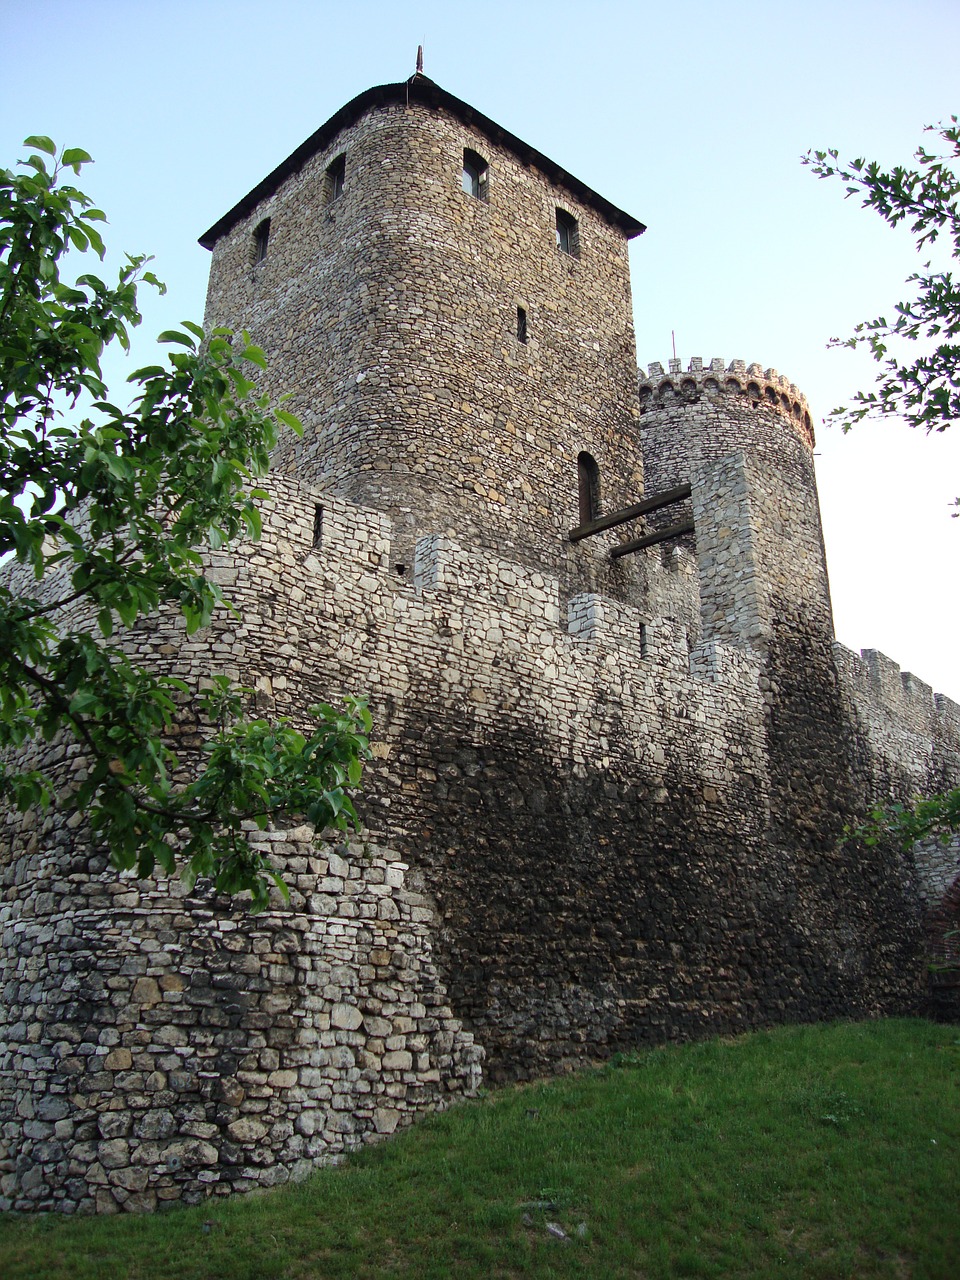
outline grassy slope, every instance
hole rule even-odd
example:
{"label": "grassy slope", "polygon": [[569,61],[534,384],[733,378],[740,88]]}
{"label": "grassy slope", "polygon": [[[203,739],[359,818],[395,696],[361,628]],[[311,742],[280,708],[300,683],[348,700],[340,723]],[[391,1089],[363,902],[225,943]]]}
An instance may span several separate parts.
{"label": "grassy slope", "polygon": [[[147,1218],[9,1218],[0,1224],[0,1275],[5,1280],[149,1280],[303,1280],[307,1277],[670,1277],[909,1277],[954,1280],[960,1273],[960,1029],[911,1020],[792,1028],[651,1051],[592,1072],[496,1094],[421,1123],[418,1127],[298,1186]],[[561,1227],[568,1239],[551,1235],[546,1223]]]}

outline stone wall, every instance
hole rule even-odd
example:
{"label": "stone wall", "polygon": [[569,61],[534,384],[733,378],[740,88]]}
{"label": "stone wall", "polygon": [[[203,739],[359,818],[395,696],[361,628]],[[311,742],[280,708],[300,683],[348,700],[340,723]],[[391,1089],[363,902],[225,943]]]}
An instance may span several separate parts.
{"label": "stone wall", "polygon": [[[937,793],[956,785],[960,769],[960,707],[876,650],[864,650],[859,656],[838,643],[834,648],[845,712],[858,727],[874,778],[873,797],[880,800],[903,800]],[[926,908],[938,917],[936,951],[953,956],[958,945],[943,942],[943,934],[960,927],[960,838],[947,841],[931,840],[922,842],[913,852],[917,891]]]}
{"label": "stone wall", "polygon": [[702,358],[694,357],[684,371],[678,359],[669,360],[667,372],[658,361],[648,365],[647,375],[640,374],[639,387],[648,489],[655,493],[669,489],[687,479],[691,467],[702,461],[724,458],[739,449],[750,448],[777,462],[782,469],[803,468],[816,442],[807,401],[795,385],[775,370],[733,359],[728,366],[717,357],[705,367]]}
{"label": "stone wall", "polygon": [[436,912],[417,875],[391,851],[366,841],[315,843],[309,829],[258,834],[290,887],[290,905],[256,917],[204,894],[188,895],[172,881],[148,889],[99,865],[56,814],[37,825],[27,821],[25,854],[4,868],[0,1123],[0,1207],[108,1212],[149,1210],[165,1204],[277,1184],[408,1123],[419,1113],[476,1091],[483,1053],[452,1012],[433,957]]}
{"label": "stone wall", "polygon": [[[782,607],[762,645],[726,626],[726,610],[750,612],[738,593],[767,553],[745,536],[734,559],[710,554],[733,503],[763,511],[779,492],[776,470],[740,454],[694,473],[702,559],[642,552],[645,609],[593,592],[564,595],[558,577],[437,535],[419,542],[411,573],[396,572],[389,518],[280,477],[272,479],[262,542],[212,556],[211,569],[241,612],[188,639],[176,619],[159,619],[137,631],[137,655],[191,681],[223,669],[252,687],[259,707],[302,721],[309,703],[348,692],[370,695],[375,747],[362,804],[371,846],[314,850],[301,833],[276,840],[295,893],[290,909],[250,920],[228,905],[138,888],[91,867],[73,819],[11,826],[4,869],[3,986],[7,1013],[0,1085],[6,1203],[24,1207],[138,1207],[282,1179],[476,1086],[481,1045],[494,1081],[562,1069],[630,1045],[798,1019],[903,1012],[924,1008],[924,907],[915,863],[894,851],[839,844],[843,823],[889,780],[884,760],[899,758],[901,787],[955,767],[960,717],[943,699],[925,719],[916,683],[877,689],[851,659],[840,675],[813,632],[781,631],[794,615]],[[699,638],[677,619],[707,599]]]}
{"label": "stone wall", "polygon": [[[269,844],[293,891],[290,905],[252,919],[229,903],[115,878],[86,846],[76,813],[4,818],[0,1043],[0,1202],[20,1208],[138,1209],[281,1181],[477,1088],[482,1059],[489,1079],[527,1078],[646,1043],[805,1019],[923,1010],[930,921],[955,908],[954,854],[857,845],[842,834],[873,800],[960,781],[960,710],[876,653],[855,657],[834,643],[806,402],[790,382],[758,366],[670,362],[636,384],[625,240],[642,228],[551,162],[420,77],[406,86],[384,86],[349,104],[203,239],[214,247],[207,321],[251,329],[306,425],[305,439],[280,446],[260,542],[209,555],[209,571],[236,608],[193,637],[169,614],[145,621],[127,638],[133,656],[194,686],[219,671],[251,688],[253,707],[305,726],[312,703],[367,694],[374,717],[373,754],[362,797],[363,841],[315,843],[306,830],[272,834]],[[613,561],[609,553],[637,530],[617,527],[577,543],[579,453],[599,463],[602,511],[655,493],[689,481],[695,537]],[[481,154],[489,172],[482,200],[461,186],[464,148]],[[176,731],[185,760],[202,739],[188,702]],[[557,209],[578,220],[576,254],[556,244]],[[52,746],[63,777],[84,766],[73,750]],[[343,157],[343,191],[329,172]]]}

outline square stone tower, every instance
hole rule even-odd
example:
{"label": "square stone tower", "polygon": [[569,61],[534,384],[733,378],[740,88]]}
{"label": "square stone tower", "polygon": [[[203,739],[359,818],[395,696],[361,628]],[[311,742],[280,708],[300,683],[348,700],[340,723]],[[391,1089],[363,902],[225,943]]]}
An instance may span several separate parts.
{"label": "square stone tower", "polygon": [[635,501],[643,486],[638,397],[627,247],[644,226],[531,147],[419,73],[406,82],[371,88],[343,107],[200,239],[213,253],[206,322],[248,329],[269,356],[273,391],[289,391],[306,430],[302,441],[286,443],[276,466],[332,494],[386,512],[394,519],[393,560],[409,560],[417,535],[443,532],[517,560],[557,570],[572,553],[563,535],[579,522],[578,457],[595,463],[594,496],[608,511]]}

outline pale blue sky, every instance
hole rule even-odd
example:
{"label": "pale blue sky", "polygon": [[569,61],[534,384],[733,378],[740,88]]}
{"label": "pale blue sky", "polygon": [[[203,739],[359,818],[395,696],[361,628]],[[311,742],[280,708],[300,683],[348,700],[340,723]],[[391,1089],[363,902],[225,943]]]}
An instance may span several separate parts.
{"label": "pale blue sky", "polygon": [[[649,226],[631,251],[639,360],[666,360],[675,329],[678,355],[753,359],[784,372],[806,393],[817,421],[872,376],[873,366],[853,353],[825,351],[826,340],[895,303],[918,260],[908,233],[895,233],[842,197],[840,185],[817,182],[798,160],[807,148],[831,146],[891,163],[908,160],[928,124],[960,110],[960,7],[955,0],[675,3],[670,7],[620,2],[432,3],[255,3],[212,0],[4,0],[0,6],[0,139],[4,165],[14,162],[26,133],[43,132],[94,154],[83,185],[108,212],[112,248],[152,252],[171,293],[149,307],[135,360],[158,329],[202,315],[208,257],[196,237],[349,98],[371,85],[403,79],[413,71],[417,43],[425,44],[426,74],[544,152]],[[820,488],[838,636],[852,648],[875,647],[960,701],[957,655],[960,520],[950,520],[948,503],[960,490],[960,430],[930,439],[894,427],[865,425],[848,437],[826,426],[818,430]]]}

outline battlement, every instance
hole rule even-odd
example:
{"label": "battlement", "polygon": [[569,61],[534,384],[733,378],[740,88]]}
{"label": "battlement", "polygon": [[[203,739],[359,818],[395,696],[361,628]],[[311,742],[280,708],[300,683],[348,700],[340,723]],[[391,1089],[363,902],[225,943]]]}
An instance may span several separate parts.
{"label": "battlement", "polygon": [[790,380],[773,368],[764,369],[758,362],[748,365],[742,360],[734,359],[726,366],[721,358],[712,358],[706,366],[701,357],[693,357],[685,371],[679,359],[670,359],[666,371],[660,362],[648,363],[646,376],[641,372],[639,380],[641,413],[679,400],[692,402],[704,395],[711,396],[732,395],[745,397],[756,407],[763,403],[787,418],[812,450],[815,442],[812,419],[806,398]]}
{"label": "battlement", "polygon": [[[403,643],[419,655],[437,642],[439,617],[443,634],[490,646],[489,661],[497,660],[499,652],[521,654],[535,680],[540,652],[543,669],[574,683],[582,680],[584,659],[590,651],[603,648],[597,679],[604,669],[658,670],[682,681],[757,685],[758,660],[743,650],[714,642],[697,644],[685,625],[650,608],[645,611],[597,592],[583,592],[564,598],[558,578],[441,535],[430,535],[417,541],[412,578],[391,563],[391,520],[379,513],[324,495],[322,546],[311,548],[302,563],[316,582],[336,583],[337,595],[350,597],[358,617],[372,612],[383,624],[410,627]],[[318,492],[272,476],[265,483],[277,499],[264,513],[264,543],[270,545],[267,559],[282,564],[288,557],[282,543],[307,541]],[[677,568],[654,557],[648,569],[652,603],[662,594],[667,607],[675,606]],[[253,560],[259,562],[265,547],[251,548]],[[687,590],[697,592],[692,576]],[[569,662],[577,669],[562,673]]]}
{"label": "battlement", "polygon": [[[635,696],[641,674],[657,672],[692,692],[703,683],[729,688],[726,697],[756,696],[761,667],[750,641],[730,644],[724,632],[697,637],[677,620],[677,591],[690,596],[690,612],[729,577],[726,559],[712,544],[710,512],[725,529],[734,522],[741,463],[734,457],[710,468],[711,484],[731,491],[730,501],[699,506],[699,561],[691,556],[684,582],[657,554],[647,559],[648,604],[642,608],[591,590],[564,595],[558,577],[436,533],[417,540],[413,567],[395,564],[391,549],[395,534],[390,517],[285,477],[268,476],[263,538],[241,557],[216,553],[213,572],[258,636],[256,644],[246,638],[247,622],[229,623],[230,646],[216,645],[233,672],[259,663],[266,638],[274,629],[279,652],[289,652],[291,637],[307,634],[317,646],[326,632],[344,660],[333,688],[373,694],[384,683],[396,692],[408,686],[407,672],[414,663],[422,679],[435,667],[438,679],[448,679],[454,665],[478,664],[472,688],[493,674],[554,691],[545,700],[545,725],[567,698],[557,686],[604,685],[608,698],[628,680]],[[834,653],[841,684],[865,723],[885,726],[882,737],[893,754],[905,735],[915,743],[915,775],[922,776],[932,741],[948,743],[958,739],[960,708],[876,650],[857,655],[836,643]],[[182,653],[207,654],[210,642],[205,635],[193,642],[178,638]],[[482,717],[496,709],[498,694],[492,689],[472,711]],[[663,720],[670,699],[650,703],[643,716]],[[269,618],[258,613],[258,603],[269,588],[274,598]],[[381,657],[369,653],[369,628],[376,625]],[[736,583],[753,581],[737,560]],[[157,631],[156,644],[170,640]]]}
{"label": "battlement", "polygon": [[960,745],[960,705],[944,695],[935,692],[932,687],[878,650],[864,649],[858,654],[837,642],[834,649],[838,670],[847,690],[862,709],[869,703],[873,713],[899,722],[904,728],[926,740],[940,739]]}
{"label": "battlement", "polygon": [[450,538],[435,535],[417,540],[414,567],[414,587],[420,591],[433,591],[443,588],[470,594],[481,607],[506,611],[556,624],[560,619],[558,579],[502,559],[490,553],[461,547]]}

